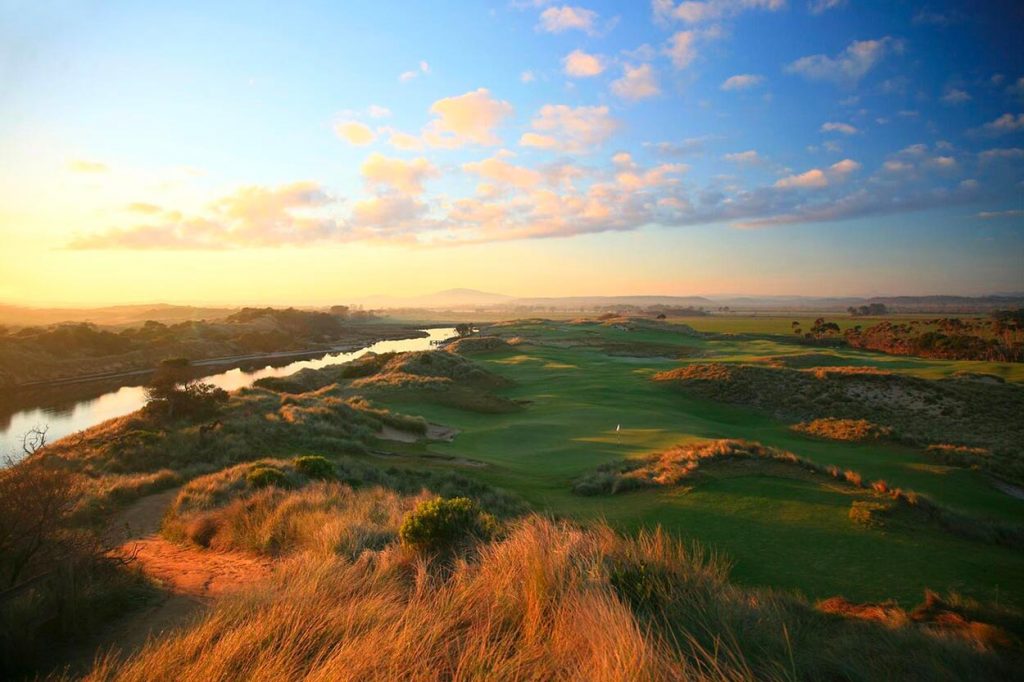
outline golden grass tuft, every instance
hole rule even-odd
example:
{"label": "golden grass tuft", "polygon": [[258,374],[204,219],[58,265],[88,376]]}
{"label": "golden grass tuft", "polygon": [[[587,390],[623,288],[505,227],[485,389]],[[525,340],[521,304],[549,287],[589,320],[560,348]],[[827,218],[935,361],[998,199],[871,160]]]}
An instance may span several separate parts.
{"label": "golden grass tuft", "polygon": [[891,438],[894,431],[889,427],[878,425],[864,419],[853,419],[821,418],[806,422],[802,422],[791,427],[795,431],[819,438],[841,441],[870,441]]}

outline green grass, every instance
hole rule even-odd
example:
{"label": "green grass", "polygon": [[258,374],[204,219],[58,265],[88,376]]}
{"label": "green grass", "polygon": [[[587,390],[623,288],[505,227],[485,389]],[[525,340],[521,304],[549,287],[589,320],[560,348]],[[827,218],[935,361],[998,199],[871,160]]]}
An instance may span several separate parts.
{"label": "green grass", "polygon": [[[605,462],[654,452],[680,442],[704,438],[743,438],[786,449],[824,464],[833,464],[928,495],[941,504],[972,515],[1013,522],[1024,520],[1024,502],[994,490],[976,472],[936,465],[915,449],[893,445],[836,443],[807,438],[759,412],[688,397],[649,380],[650,374],[680,364],[669,360],[607,356],[594,349],[525,344],[508,351],[472,355],[487,368],[518,383],[499,392],[506,397],[530,402],[522,412],[497,415],[478,414],[414,401],[389,400],[390,407],[459,428],[462,432],[453,443],[428,446],[433,452],[485,461],[492,466],[465,472],[520,495],[540,510],[582,518],[604,517],[616,526],[629,529],[659,524],[679,534],[709,543],[735,561],[735,578],[742,583],[799,589],[814,598],[841,594],[860,601],[895,597],[907,605],[919,599],[924,588],[955,589],[977,598],[1022,601],[1024,593],[1024,554],[960,539],[938,531],[874,530],[852,523],[848,517],[850,498],[821,484],[760,476],[713,479],[688,492],[643,491],[612,498],[581,498],[570,495],[571,480]],[[628,332],[600,325],[552,324],[500,328],[503,337],[520,335],[543,344],[562,344],[580,338],[687,345],[704,355],[693,360],[749,361],[757,357],[818,350],[783,342],[748,338],[709,340],[654,330]],[[965,368],[1017,378],[1020,368],[988,363],[964,363],[920,360],[843,350],[841,364],[870,364],[934,379]]]}

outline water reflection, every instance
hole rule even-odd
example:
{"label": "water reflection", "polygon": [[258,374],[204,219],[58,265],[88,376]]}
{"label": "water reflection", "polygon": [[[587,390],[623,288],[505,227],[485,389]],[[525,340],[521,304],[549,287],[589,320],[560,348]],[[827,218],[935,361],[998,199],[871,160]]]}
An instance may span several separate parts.
{"label": "water reflection", "polygon": [[[129,414],[145,404],[145,390],[137,377],[118,384],[83,384],[19,395],[20,402],[36,405],[29,408],[0,411],[0,454],[10,455],[16,459],[22,456],[22,436],[34,427],[48,427],[47,440],[51,442],[109,419]],[[425,329],[428,335],[420,338],[381,341],[355,351],[334,353],[315,358],[297,360],[276,366],[267,362],[259,363],[249,362],[245,366],[206,376],[202,380],[229,391],[248,386],[260,378],[286,376],[302,369],[314,369],[349,362],[369,352],[381,353],[429,350],[439,341],[455,336],[454,328]],[[111,388],[98,395],[107,385]]]}

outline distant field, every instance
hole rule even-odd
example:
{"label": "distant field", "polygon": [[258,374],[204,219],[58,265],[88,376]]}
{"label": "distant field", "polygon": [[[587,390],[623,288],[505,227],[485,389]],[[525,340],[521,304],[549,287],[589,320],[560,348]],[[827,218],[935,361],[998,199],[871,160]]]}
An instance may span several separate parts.
{"label": "distant field", "polygon": [[[530,402],[522,412],[483,415],[414,401],[390,403],[395,408],[461,429],[454,443],[430,445],[431,452],[486,461],[493,466],[470,474],[519,494],[541,510],[578,517],[602,517],[623,528],[658,525],[709,544],[735,561],[734,577],[744,583],[798,589],[815,598],[839,594],[864,600],[894,597],[908,604],[919,598],[925,588],[958,590],[981,598],[1019,599],[1024,593],[1024,555],[1016,550],[966,541],[935,529],[867,529],[849,521],[850,496],[828,482],[751,475],[715,477],[691,490],[641,491],[610,498],[583,498],[570,494],[571,480],[602,463],[659,451],[676,443],[705,438],[744,438],[783,448],[823,464],[832,464],[921,493],[951,508],[980,517],[1017,523],[1024,519],[1024,501],[994,490],[977,472],[934,463],[916,449],[901,445],[829,442],[806,437],[756,410],[692,398],[666,389],[649,379],[654,372],[678,365],[680,361],[653,357],[610,356],[594,348],[566,347],[575,341],[675,345],[698,361],[749,361],[767,356],[820,351],[787,342],[746,338],[711,340],[652,330],[623,331],[610,326],[557,324],[506,325],[497,329],[505,337],[521,336],[531,341],[509,350],[472,354],[473,359],[517,383],[501,394]],[[957,363],[901,358],[865,352],[832,350],[838,364],[869,365],[936,379],[967,368],[1022,381],[1021,368],[992,363]],[[709,325],[759,331],[785,328],[783,318],[712,318]],[[687,318],[685,323],[701,329],[699,321]]]}

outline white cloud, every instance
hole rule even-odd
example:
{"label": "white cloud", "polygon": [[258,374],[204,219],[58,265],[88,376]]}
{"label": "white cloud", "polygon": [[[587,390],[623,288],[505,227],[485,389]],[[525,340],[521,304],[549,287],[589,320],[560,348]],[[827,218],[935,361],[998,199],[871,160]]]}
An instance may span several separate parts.
{"label": "white cloud", "polygon": [[580,78],[597,76],[603,72],[605,68],[602,58],[598,55],[589,54],[579,49],[572,52],[563,59],[563,64],[564,72],[570,76]]}
{"label": "white cloud", "polygon": [[380,118],[389,118],[393,113],[386,107],[378,105],[370,105],[367,111],[370,117],[379,119]]}
{"label": "white cloud", "polygon": [[612,82],[611,89],[614,94],[621,98],[634,101],[656,96],[660,91],[656,75],[650,64],[644,64],[634,67],[627,64],[624,68],[624,76]]}
{"label": "white cloud", "polygon": [[857,128],[849,124],[841,122],[827,122],[821,125],[820,132],[838,132],[847,135],[853,135],[859,132]]}
{"label": "white cloud", "polygon": [[673,20],[689,23],[702,23],[735,16],[743,12],[751,10],[760,10],[775,11],[781,9],[785,6],[785,0],[707,0],[701,1],[685,0],[676,5],[670,0],[654,0],[652,4],[656,22],[664,23]]}
{"label": "white cloud", "polygon": [[996,119],[983,125],[979,131],[985,134],[994,136],[1012,133],[1024,129],[1024,114],[1020,114],[1014,115],[1009,113],[1005,113]]}
{"label": "white cloud", "polygon": [[763,159],[756,150],[749,150],[741,152],[724,154],[723,159],[730,162],[739,164],[754,165],[762,162]]}
{"label": "white cloud", "polygon": [[882,61],[889,53],[902,50],[901,43],[890,37],[885,37],[876,40],[854,41],[835,57],[820,54],[802,57],[785,67],[787,72],[801,75],[810,80],[818,80],[849,84],[857,82]]}
{"label": "white cloud", "polygon": [[532,121],[533,132],[525,133],[520,140],[520,145],[580,153],[592,152],[602,145],[619,128],[619,122],[611,116],[607,106],[591,106],[571,107],[567,105],[549,105],[543,106]]}
{"label": "white cloud", "polygon": [[697,54],[696,45],[697,36],[695,31],[679,31],[672,36],[664,49],[664,53],[671,58],[673,66],[677,69],[681,69],[685,68],[696,58]]}
{"label": "white cloud", "polygon": [[1012,209],[1014,210],[996,211],[987,211],[977,213],[978,218],[989,220],[991,219],[1014,218],[1024,216],[1024,210]]}
{"label": "white cloud", "polygon": [[829,172],[834,176],[845,176],[858,170],[861,168],[861,164],[851,159],[844,159],[829,166]]}
{"label": "white cloud", "polygon": [[720,89],[724,91],[731,91],[748,89],[754,87],[763,81],[763,77],[759,75],[749,74],[738,74],[728,78],[720,85]]}
{"label": "white cloud", "polygon": [[983,151],[979,153],[979,160],[983,163],[989,163],[1000,160],[1009,160],[1024,159],[1024,149],[1020,148],[996,148]]}
{"label": "white cloud", "polygon": [[972,99],[970,95],[965,90],[954,88],[948,88],[941,98],[944,103],[951,105],[961,104]]}
{"label": "white cloud", "polygon": [[808,9],[811,14],[819,15],[829,10],[845,6],[847,0],[810,0],[808,3]]}
{"label": "white cloud", "polygon": [[523,83],[531,83],[535,81],[535,76],[533,72],[529,70],[522,72],[520,76],[520,81]]}
{"label": "white cloud", "polygon": [[515,111],[510,103],[494,98],[486,88],[480,88],[459,96],[446,98],[434,102],[430,109],[436,118],[428,124],[423,133],[423,140],[431,146],[450,148],[470,144],[476,144],[490,146],[500,144],[500,140],[495,133],[495,129]]}
{"label": "white cloud", "polygon": [[407,82],[416,78],[422,75],[430,74],[430,67],[427,61],[420,61],[418,65],[417,69],[406,71],[399,75],[399,80],[403,82]]}
{"label": "white cloud", "polygon": [[364,146],[373,142],[376,138],[376,134],[366,125],[360,122],[350,121],[345,121],[335,125],[334,129],[336,134],[342,139],[353,145],[360,146]]}
{"label": "white cloud", "polygon": [[579,30],[591,35],[597,35],[596,22],[599,16],[596,12],[577,6],[564,5],[560,7],[551,7],[546,9],[541,13],[538,28],[549,33],[559,33],[571,30]]}

